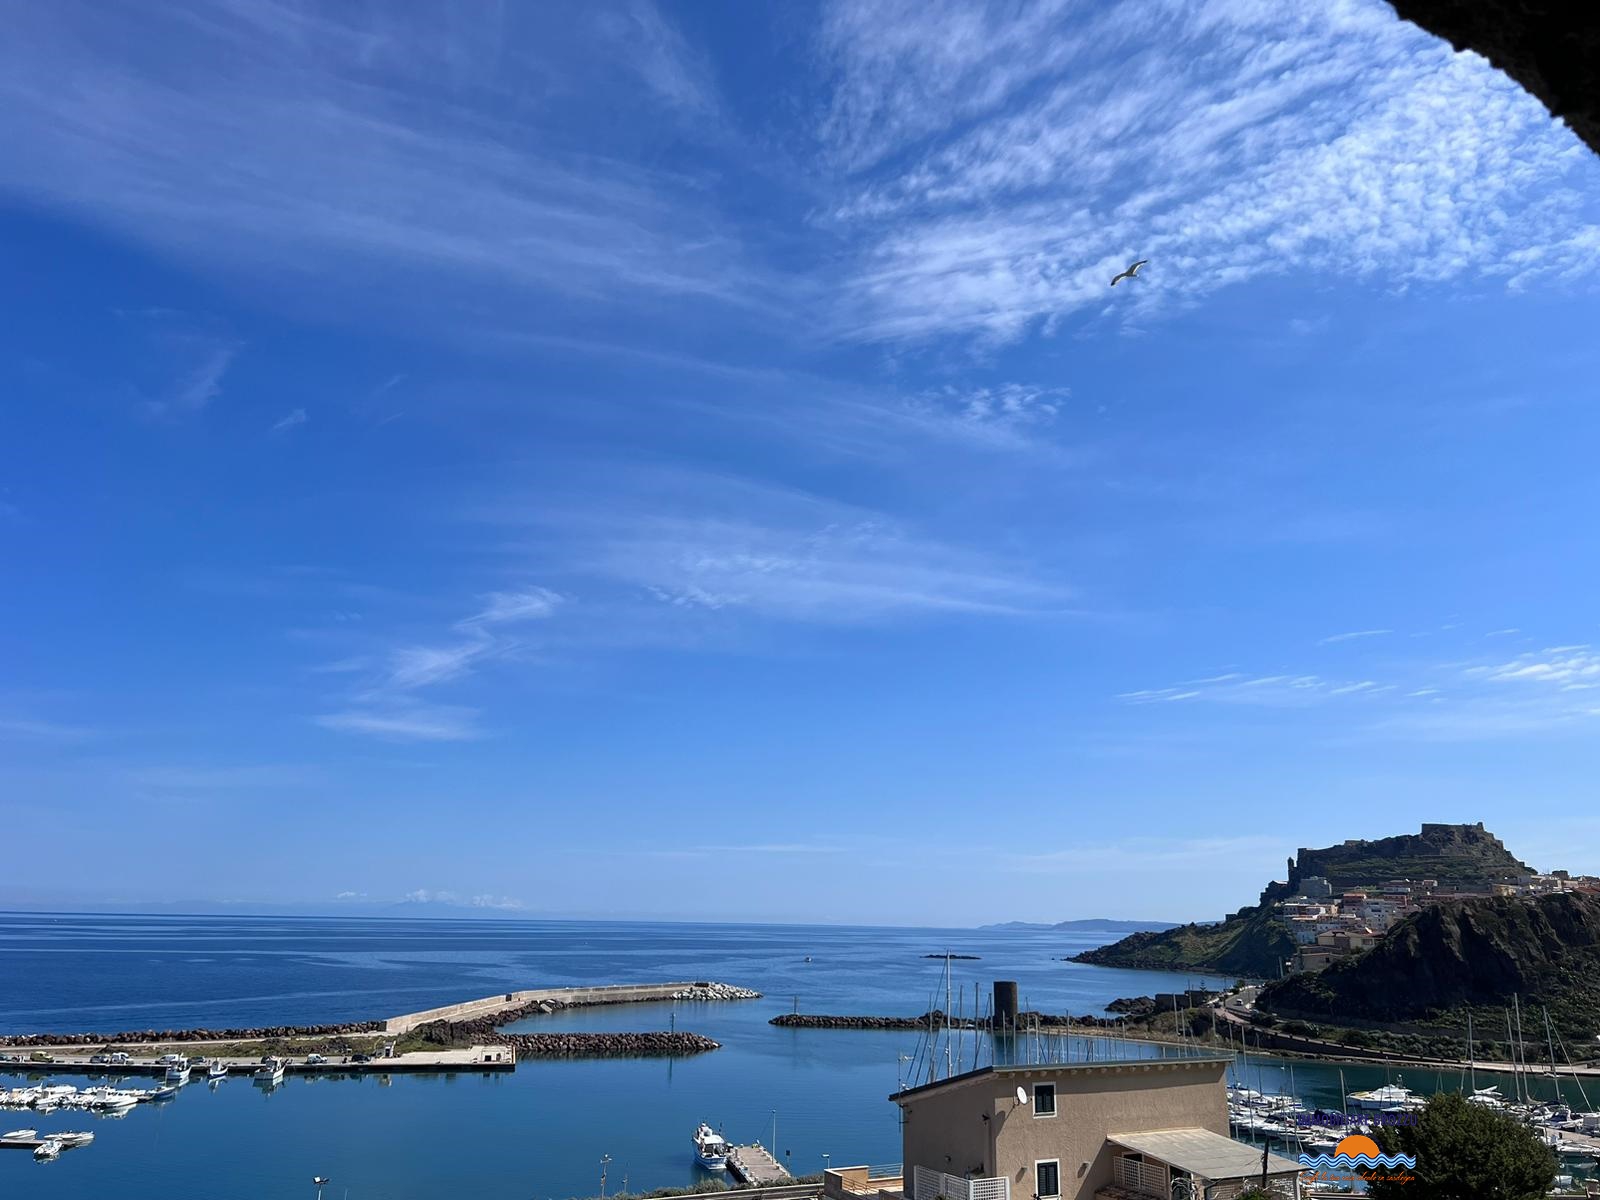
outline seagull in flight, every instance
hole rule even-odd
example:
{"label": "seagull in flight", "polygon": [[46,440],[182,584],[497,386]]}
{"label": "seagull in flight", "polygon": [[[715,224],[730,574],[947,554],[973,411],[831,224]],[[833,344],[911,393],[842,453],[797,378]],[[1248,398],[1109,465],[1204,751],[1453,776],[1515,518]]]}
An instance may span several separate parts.
{"label": "seagull in flight", "polygon": [[1133,263],[1123,271],[1114,277],[1111,281],[1111,286],[1115,287],[1117,283],[1124,279],[1133,279],[1137,278],[1140,268],[1147,264],[1149,260],[1138,260]]}

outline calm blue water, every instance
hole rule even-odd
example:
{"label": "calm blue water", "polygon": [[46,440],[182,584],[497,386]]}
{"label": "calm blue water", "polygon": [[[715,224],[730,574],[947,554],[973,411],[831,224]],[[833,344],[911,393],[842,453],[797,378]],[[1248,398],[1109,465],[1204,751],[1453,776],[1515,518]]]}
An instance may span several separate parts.
{"label": "calm blue water", "polygon": [[[781,1011],[917,1015],[942,991],[942,963],[921,958],[931,952],[978,954],[982,961],[954,963],[957,986],[1016,978],[1029,1006],[1053,1012],[1098,1013],[1111,998],[1201,984],[1199,977],[1095,968],[1057,961],[1102,939],[1054,933],[719,925],[0,915],[0,1032],[69,1031],[325,1022],[386,1016],[491,993],[534,986],[710,978],[760,989],[764,1000],[717,1004],[637,1005],[573,1011],[524,1023],[526,1029],[647,1030],[675,1027],[715,1037],[724,1048],[692,1059],[524,1063],[511,1076],[443,1075],[290,1080],[269,1095],[244,1080],[190,1087],[169,1105],[140,1107],[121,1120],[0,1110],[0,1122],[50,1129],[93,1128],[96,1143],[43,1166],[21,1152],[0,1152],[0,1195],[58,1200],[153,1200],[192,1195],[224,1200],[307,1199],[314,1173],[334,1178],[327,1200],[466,1196],[494,1200],[584,1196],[598,1192],[601,1157],[609,1154],[608,1191],[687,1184],[696,1178],[688,1137],[701,1119],[741,1141],[775,1141],[798,1175],[832,1164],[897,1162],[901,1151],[892,1093],[903,1056],[916,1052],[916,1034],[783,1030],[766,1023]],[[1339,1077],[1327,1068],[1297,1067],[1296,1090],[1311,1101],[1337,1105]],[[1250,1068],[1251,1085],[1286,1090],[1287,1069],[1266,1062]],[[1346,1069],[1350,1088],[1383,1082],[1382,1070]]]}

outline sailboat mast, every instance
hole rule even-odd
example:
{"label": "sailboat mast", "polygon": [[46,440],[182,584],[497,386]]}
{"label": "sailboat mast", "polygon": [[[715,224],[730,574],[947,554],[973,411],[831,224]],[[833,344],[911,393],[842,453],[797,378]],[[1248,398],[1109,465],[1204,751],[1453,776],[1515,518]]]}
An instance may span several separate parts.
{"label": "sailboat mast", "polygon": [[1476,1092],[1475,1075],[1475,1045],[1472,1026],[1472,1015],[1469,1009],[1467,1034],[1468,1042],[1469,1077],[1469,1086],[1474,1094]]}
{"label": "sailboat mast", "polygon": [[1515,1042],[1512,1029],[1511,1013],[1509,1007],[1506,1011],[1508,1046],[1510,1054],[1513,1077],[1514,1097],[1517,1103],[1522,1103],[1521,1080],[1517,1065]]}

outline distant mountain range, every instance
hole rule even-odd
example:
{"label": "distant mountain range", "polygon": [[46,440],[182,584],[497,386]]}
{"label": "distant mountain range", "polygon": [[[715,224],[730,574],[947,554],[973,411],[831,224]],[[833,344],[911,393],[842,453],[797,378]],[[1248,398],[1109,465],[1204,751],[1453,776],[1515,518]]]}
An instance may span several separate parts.
{"label": "distant mountain range", "polygon": [[445,901],[404,899],[395,901],[341,900],[322,902],[237,902],[198,900],[166,902],[88,901],[75,904],[14,902],[0,905],[0,910],[23,912],[162,915],[171,916],[326,917],[471,920],[478,919],[537,919],[538,914],[519,908]]}
{"label": "distant mountain range", "polygon": [[1095,918],[1063,921],[1055,924],[1015,921],[983,925],[978,928],[988,931],[1006,931],[1010,930],[1041,931],[1051,930],[1062,931],[1119,933],[1156,932],[1179,928],[1178,923],[1155,921],[1123,920]]}

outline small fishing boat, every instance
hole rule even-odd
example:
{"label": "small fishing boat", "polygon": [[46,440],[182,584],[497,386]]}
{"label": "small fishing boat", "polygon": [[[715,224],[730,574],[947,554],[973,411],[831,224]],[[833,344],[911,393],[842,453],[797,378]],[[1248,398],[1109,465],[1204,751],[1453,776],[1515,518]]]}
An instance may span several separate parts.
{"label": "small fishing boat", "polygon": [[702,1122],[694,1132],[693,1139],[697,1163],[710,1170],[722,1170],[727,1166],[728,1145],[725,1139],[707,1124]]}
{"label": "small fishing boat", "polygon": [[269,1087],[275,1086],[283,1081],[285,1070],[285,1064],[283,1058],[271,1057],[259,1066],[254,1073],[253,1078],[255,1083]]}
{"label": "small fishing boat", "polygon": [[181,1085],[189,1081],[191,1069],[187,1062],[170,1064],[167,1068],[164,1076],[166,1084]]}
{"label": "small fishing boat", "polygon": [[158,1101],[163,1101],[168,1100],[176,1096],[178,1091],[178,1086],[174,1084],[155,1088],[152,1099]]}
{"label": "small fishing boat", "polygon": [[219,1060],[215,1060],[210,1063],[207,1072],[207,1079],[213,1081],[218,1080],[227,1076],[229,1068],[227,1064]]}

